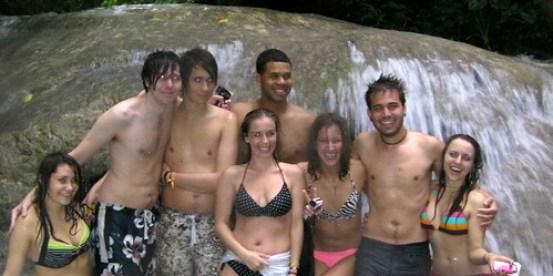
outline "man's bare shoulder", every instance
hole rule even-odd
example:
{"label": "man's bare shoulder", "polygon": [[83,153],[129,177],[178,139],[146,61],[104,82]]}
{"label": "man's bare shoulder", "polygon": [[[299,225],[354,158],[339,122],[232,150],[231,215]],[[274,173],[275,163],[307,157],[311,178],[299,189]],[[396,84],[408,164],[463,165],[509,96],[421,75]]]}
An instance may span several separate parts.
{"label": "man's bare shoulder", "polygon": [[287,113],[290,115],[297,116],[295,117],[300,117],[313,120],[315,119],[315,115],[309,111],[300,106],[293,103],[288,103],[288,108]]}
{"label": "man's bare shoulder", "polygon": [[237,117],[236,113],[233,112],[225,109],[216,107],[214,106],[210,106],[210,107],[212,114],[214,114],[215,117],[225,121],[232,122],[236,122],[237,118]]}
{"label": "man's bare shoulder", "polygon": [[251,111],[259,107],[257,101],[249,101],[245,102],[241,102],[233,103],[230,108],[230,111],[234,112],[239,120],[242,121],[246,114]]}
{"label": "man's bare shoulder", "polygon": [[355,145],[362,145],[367,146],[365,145],[373,144],[374,138],[375,136],[376,138],[377,132],[373,130],[371,131],[364,131],[358,134],[356,138],[355,139]]}
{"label": "man's bare shoulder", "polygon": [[409,131],[410,135],[418,140],[422,141],[426,143],[433,144],[438,144],[442,143],[440,139],[439,139],[435,136],[420,132],[414,131]]}
{"label": "man's bare shoulder", "polygon": [[119,119],[130,119],[137,115],[135,114],[139,108],[140,104],[146,96],[144,95],[139,95],[127,99],[117,103],[107,110],[105,113],[111,116],[114,116]]}
{"label": "man's bare shoulder", "polygon": [[443,142],[438,138],[434,136],[419,132],[411,131],[410,130],[410,134],[414,139],[420,146],[428,151],[437,153],[441,154],[442,149],[443,151],[444,146]]}

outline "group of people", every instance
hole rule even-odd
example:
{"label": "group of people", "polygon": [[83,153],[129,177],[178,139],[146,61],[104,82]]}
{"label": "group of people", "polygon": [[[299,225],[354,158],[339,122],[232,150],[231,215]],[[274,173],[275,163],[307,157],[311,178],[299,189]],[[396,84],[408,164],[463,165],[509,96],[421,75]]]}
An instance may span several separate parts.
{"label": "group of people", "polygon": [[[213,95],[217,81],[218,67],[212,54],[202,48],[194,48],[179,56],[170,51],[157,51],[147,56],[142,71],[144,92],[118,103],[101,115],[77,147],[70,152],[48,155],[39,168],[36,186],[13,211],[9,252],[4,275],[19,275],[27,258],[35,262],[35,274],[109,275],[492,275],[494,261],[503,261],[512,269],[513,260],[483,249],[485,231],[497,212],[495,200],[480,188],[478,181],[483,162],[481,149],[476,140],[467,134],[452,135],[444,145],[438,138],[405,129],[403,122],[406,112],[405,89],[402,81],[392,75],[382,75],[369,86],[365,94],[369,117],[376,130],[361,133],[353,140],[347,121],[336,113],[324,113],[316,116],[286,99],[293,86],[292,63],[285,53],[276,49],[265,50],[258,57],[256,64],[256,81],[260,84],[261,98],[252,101],[232,104],[227,99],[221,108],[211,103],[224,100]],[[110,144],[110,168],[85,196],[80,166],[105,144]],[[363,194],[368,197],[369,211],[366,219],[362,211]],[[94,206],[94,220],[90,221],[86,206]]]}

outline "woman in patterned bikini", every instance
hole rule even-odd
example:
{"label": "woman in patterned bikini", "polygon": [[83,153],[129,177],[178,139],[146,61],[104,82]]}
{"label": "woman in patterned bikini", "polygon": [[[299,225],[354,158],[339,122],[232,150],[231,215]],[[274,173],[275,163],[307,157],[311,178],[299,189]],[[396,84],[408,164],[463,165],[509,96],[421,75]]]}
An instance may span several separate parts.
{"label": "woman in patterned bikini", "polygon": [[512,267],[513,261],[512,259],[489,252],[483,248],[486,227],[481,225],[481,221],[476,214],[477,210],[481,207],[486,196],[480,188],[478,182],[483,163],[481,148],[477,141],[473,137],[463,134],[452,135],[447,141],[442,156],[442,166],[437,183],[433,186],[429,199],[421,215],[421,223],[423,227],[429,230],[429,238],[433,251],[432,275],[490,275],[497,272],[493,270],[493,261],[500,261],[505,262]]}
{"label": "woman in patterned bikini", "polygon": [[26,217],[20,216],[10,237],[9,249],[4,275],[22,275],[25,261],[29,257],[35,264],[34,275],[92,275],[93,271],[92,258],[90,252],[92,241],[90,230],[81,211],[80,204],[85,195],[80,166],[71,156],[63,153],[53,153],[46,156],[41,163],[38,171],[36,195],[31,209]]}
{"label": "woman in patterned bikini", "polygon": [[[318,116],[311,127],[308,142],[308,162],[299,164],[305,170],[309,193],[305,192],[307,199],[310,203],[306,206],[306,216],[311,223],[314,248],[315,270],[315,275],[352,275],[355,263],[355,254],[361,238],[361,196],[366,185],[366,172],[360,161],[351,159],[352,141],[345,119],[334,113],[326,113]],[[315,207],[317,202],[322,202],[322,207]]]}
{"label": "woman in patterned bikini", "polygon": [[[223,257],[220,275],[261,275],[284,276],[297,274],[302,244],[303,228],[303,207],[305,203],[302,193],[305,183],[302,171],[298,166],[279,162],[276,155],[280,128],[277,115],[267,109],[256,109],[246,115],[241,126],[242,135],[249,147],[249,161],[245,164],[232,166],[225,170],[217,188],[215,222],[216,232],[227,249]],[[234,224],[230,221],[233,214],[235,218]]]}

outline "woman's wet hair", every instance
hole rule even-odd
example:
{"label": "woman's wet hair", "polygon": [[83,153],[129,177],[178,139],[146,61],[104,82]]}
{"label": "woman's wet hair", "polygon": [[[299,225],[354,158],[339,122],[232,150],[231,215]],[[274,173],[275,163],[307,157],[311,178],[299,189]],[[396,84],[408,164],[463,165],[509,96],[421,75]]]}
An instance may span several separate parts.
{"label": "woman's wet hair", "polygon": [[[275,149],[273,153],[273,156],[278,162],[279,158],[278,154],[280,147],[279,137],[280,133],[280,122],[278,116],[273,112],[267,109],[261,108],[259,109],[255,109],[247,113],[242,123],[240,128],[242,133],[242,137],[243,139],[247,137],[250,130],[252,124],[255,120],[267,117],[268,118],[272,119],[275,124],[275,128],[277,135],[277,140]],[[247,146],[247,156],[246,160],[251,160],[251,146]]]}
{"label": "woman's wet hair", "polygon": [[75,195],[72,199],[69,204],[64,207],[65,211],[65,221],[73,221],[70,230],[71,235],[76,233],[79,220],[83,218],[80,209],[80,203],[84,198],[86,194],[83,183],[81,168],[77,161],[68,154],[60,152],[54,152],[45,156],[41,163],[40,163],[36,179],[36,186],[37,184],[36,195],[33,204],[37,211],[40,223],[40,229],[37,238],[40,237],[41,232],[46,231],[55,239],[56,239],[46,204],[46,199],[50,185],[51,175],[55,173],[60,165],[68,165],[73,171],[75,181],[78,185],[78,189]]}
{"label": "woman's wet hair", "polygon": [[165,74],[179,69],[179,58],[177,54],[171,51],[163,50],[158,50],[148,55],[144,63],[141,74],[143,86],[146,92],[151,91],[155,86],[158,80]]}
{"label": "woman's wet hair", "polygon": [[351,139],[347,121],[339,115],[335,113],[325,113],[318,116],[310,127],[308,141],[307,150],[308,172],[316,181],[319,177],[318,174],[320,174],[322,169],[322,162],[317,151],[318,135],[321,129],[328,128],[332,126],[337,126],[341,132],[342,140],[342,150],[339,159],[339,167],[340,165],[339,178],[341,179],[347,175],[349,171],[350,158],[352,151],[353,140]]}
{"label": "woman's wet hair", "polygon": [[[455,140],[460,139],[471,144],[474,150],[473,164],[469,172],[463,181],[463,183],[454,199],[449,212],[451,214],[456,211],[462,212],[468,201],[468,194],[477,187],[483,165],[483,154],[479,143],[471,136],[467,134],[456,134],[449,137],[446,142],[442,155],[442,167],[439,173],[438,184],[440,188],[440,193],[437,195],[436,204],[440,201],[446,189],[446,173],[444,167],[444,160],[450,145]],[[460,204],[464,201],[464,204]]]}

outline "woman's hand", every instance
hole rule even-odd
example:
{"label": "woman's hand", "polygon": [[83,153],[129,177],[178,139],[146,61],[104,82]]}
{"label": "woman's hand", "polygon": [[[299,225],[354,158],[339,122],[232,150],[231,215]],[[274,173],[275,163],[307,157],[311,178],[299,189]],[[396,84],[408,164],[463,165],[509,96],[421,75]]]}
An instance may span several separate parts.
{"label": "woman's hand", "polygon": [[268,255],[261,253],[252,251],[248,251],[245,255],[241,257],[242,262],[251,270],[254,271],[258,271],[263,269],[267,267],[268,265],[268,261],[269,255]]}
{"label": "woman's hand", "polygon": [[313,187],[310,192],[309,192],[304,189],[303,190],[304,195],[307,202],[304,212],[304,219],[306,220],[312,217],[316,216],[321,213],[322,210],[323,200],[318,196],[316,187]]}
{"label": "woman's hand", "polygon": [[484,258],[487,262],[491,270],[494,275],[510,275],[514,273],[516,269],[515,264],[514,266],[514,262],[515,261],[510,258],[493,253],[490,252],[485,255]]}
{"label": "woman's hand", "polygon": [[488,195],[487,196],[484,201],[482,207],[477,210],[477,215],[481,220],[481,225],[484,226],[490,226],[495,218],[497,214],[498,210],[498,207],[496,202],[492,196],[486,193],[484,193]]}
{"label": "woman's hand", "polygon": [[23,199],[18,205],[11,210],[11,221],[9,229],[9,233],[11,234],[15,226],[17,219],[19,216],[26,217],[29,209],[31,206],[35,198],[36,187],[34,187]]}

